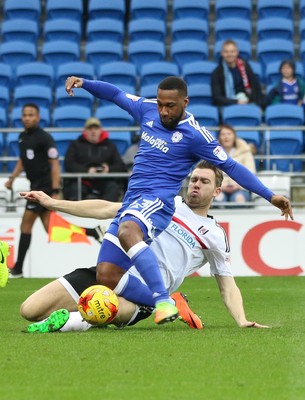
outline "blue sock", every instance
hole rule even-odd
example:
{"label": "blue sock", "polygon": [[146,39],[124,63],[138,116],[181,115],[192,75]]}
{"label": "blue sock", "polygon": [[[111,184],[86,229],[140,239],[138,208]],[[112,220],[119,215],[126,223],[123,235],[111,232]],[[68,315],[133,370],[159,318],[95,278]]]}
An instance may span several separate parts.
{"label": "blue sock", "polygon": [[149,306],[153,307],[155,306],[155,302],[152,296],[152,294],[147,285],[143,283],[136,277],[132,275],[125,274],[123,279],[125,280],[123,289],[120,291],[119,284],[114,290],[117,295],[121,296],[130,301],[136,304]]}
{"label": "blue sock", "polygon": [[146,283],[152,294],[153,299],[157,302],[164,301],[170,301],[169,296],[164,284],[163,278],[161,274],[157,258],[151,249],[144,242],[140,242],[133,246],[127,253],[133,263],[143,279]]}

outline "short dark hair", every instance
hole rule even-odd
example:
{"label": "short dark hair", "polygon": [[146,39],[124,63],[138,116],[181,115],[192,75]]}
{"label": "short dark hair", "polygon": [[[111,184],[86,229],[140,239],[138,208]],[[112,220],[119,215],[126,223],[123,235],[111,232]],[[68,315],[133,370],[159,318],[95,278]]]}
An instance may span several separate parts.
{"label": "short dark hair", "polygon": [[37,104],[33,103],[29,103],[25,104],[22,108],[23,111],[26,107],[30,107],[36,109],[36,110],[39,114],[40,111],[39,106]]}
{"label": "short dark hair", "polygon": [[174,76],[170,76],[165,78],[158,84],[158,89],[165,90],[177,90],[182,96],[187,97],[187,86],[186,82],[182,79],[178,77]]}
{"label": "short dark hair", "polygon": [[216,166],[205,160],[202,160],[196,164],[194,168],[195,169],[209,169],[213,171],[215,175],[215,181],[216,187],[221,187],[223,180],[224,177],[222,171],[216,167]]}
{"label": "short dark hair", "polygon": [[279,72],[281,72],[282,68],[284,65],[288,65],[292,68],[293,72],[293,75],[295,75],[296,66],[294,61],[293,60],[289,60],[287,59],[282,61],[279,67]]}

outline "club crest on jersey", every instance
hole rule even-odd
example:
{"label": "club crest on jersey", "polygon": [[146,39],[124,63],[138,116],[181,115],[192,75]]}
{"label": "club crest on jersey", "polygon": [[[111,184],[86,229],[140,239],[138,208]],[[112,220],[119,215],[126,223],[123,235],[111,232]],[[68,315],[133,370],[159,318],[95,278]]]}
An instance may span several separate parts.
{"label": "club crest on jersey", "polygon": [[198,233],[202,235],[204,235],[210,231],[203,226],[202,226],[198,229]]}
{"label": "club crest on jersey", "polygon": [[157,149],[163,152],[163,153],[167,153],[169,150],[169,146],[168,148],[167,143],[165,140],[158,138],[156,138],[152,135],[148,135],[148,133],[144,131],[143,130],[141,137],[141,138],[152,146],[152,147]]}
{"label": "club crest on jersey", "polygon": [[220,146],[218,146],[213,150],[213,154],[221,160],[224,161],[228,158],[226,157],[228,157],[226,153],[222,147],[222,146],[218,145]]}
{"label": "club crest on jersey", "polygon": [[171,139],[173,143],[177,143],[181,141],[183,138],[183,134],[177,131],[175,132],[174,132]]}
{"label": "club crest on jersey", "polygon": [[26,155],[29,160],[32,160],[34,157],[34,150],[32,149],[27,149],[26,151]]}

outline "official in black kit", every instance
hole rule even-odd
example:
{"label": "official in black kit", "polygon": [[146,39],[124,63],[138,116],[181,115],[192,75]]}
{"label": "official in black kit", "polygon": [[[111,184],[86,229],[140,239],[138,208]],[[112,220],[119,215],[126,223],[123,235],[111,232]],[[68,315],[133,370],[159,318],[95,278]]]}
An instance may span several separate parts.
{"label": "official in black kit", "polygon": [[[58,198],[60,191],[60,163],[58,157],[58,151],[52,136],[39,127],[40,116],[39,113],[39,107],[35,104],[25,104],[22,110],[22,121],[24,128],[19,137],[20,157],[10,177],[5,185],[9,189],[13,190],[13,185],[14,179],[24,171],[31,184],[31,190],[40,190],[45,191],[53,197]],[[31,241],[32,228],[36,219],[40,218],[46,231],[48,230],[50,211],[36,203],[28,201],[22,218],[20,239],[19,243],[17,260],[15,265],[11,272],[11,277],[22,277],[23,263]]]}

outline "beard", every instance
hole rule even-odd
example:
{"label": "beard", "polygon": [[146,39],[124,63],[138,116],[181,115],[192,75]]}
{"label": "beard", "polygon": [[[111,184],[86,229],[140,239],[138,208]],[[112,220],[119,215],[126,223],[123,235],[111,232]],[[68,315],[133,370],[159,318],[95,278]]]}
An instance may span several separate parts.
{"label": "beard", "polygon": [[183,118],[184,114],[184,110],[182,110],[182,111],[178,117],[174,118],[170,118],[167,122],[163,121],[161,115],[160,117],[161,123],[163,127],[169,130],[175,130],[178,124]]}

